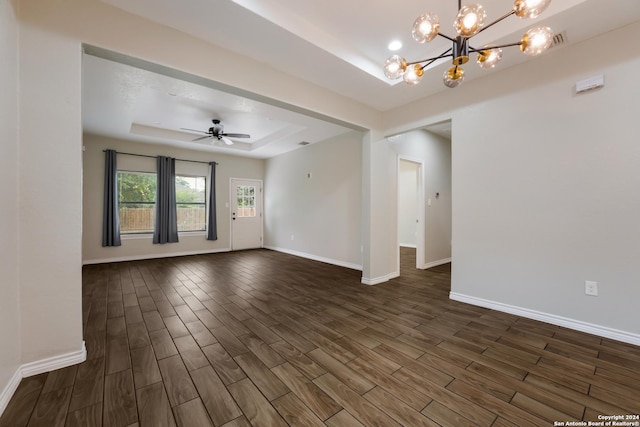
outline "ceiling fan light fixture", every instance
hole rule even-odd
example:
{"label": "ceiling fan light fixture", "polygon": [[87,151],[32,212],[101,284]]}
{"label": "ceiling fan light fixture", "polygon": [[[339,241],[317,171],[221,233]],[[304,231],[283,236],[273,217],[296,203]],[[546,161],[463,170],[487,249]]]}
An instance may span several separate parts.
{"label": "ceiling fan light fixture", "polygon": [[230,139],[224,136],[220,136],[219,139],[223,141],[225,144],[229,146],[234,144],[234,142]]}
{"label": "ceiling fan light fixture", "polygon": [[551,0],[516,0],[514,3],[514,7],[513,9],[516,15],[517,16],[523,18],[534,18],[538,17],[541,13],[545,11],[550,4]]}

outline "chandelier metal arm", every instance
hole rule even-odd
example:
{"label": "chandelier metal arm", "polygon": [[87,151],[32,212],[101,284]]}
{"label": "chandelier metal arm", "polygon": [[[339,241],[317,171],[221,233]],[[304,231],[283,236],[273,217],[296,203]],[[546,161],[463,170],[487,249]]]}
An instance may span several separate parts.
{"label": "chandelier metal arm", "polygon": [[501,17],[490,23],[484,26],[475,34],[469,37],[470,38],[486,30],[496,24],[515,14],[515,10],[511,10],[511,11],[507,13]]}
{"label": "chandelier metal arm", "polygon": [[437,35],[446,39],[453,42],[456,42],[456,38],[453,38],[441,33],[438,33]]}
{"label": "chandelier metal arm", "polygon": [[412,62],[408,62],[407,65],[411,65],[420,64],[424,62],[426,62],[426,64],[422,65],[420,69],[424,69],[439,59],[440,59],[453,56],[452,49],[448,49],[448,50],[444,52],[438,56],[421,60]]}
{"label": "chandelier metal arm", "polygon": [[516,46],[520,46],[522,45],[522,41],[518,42],[506,44],[493,46],[488,46],[478,49],[470,46],[469,49],[470,52],[479,53],[489,50]]}

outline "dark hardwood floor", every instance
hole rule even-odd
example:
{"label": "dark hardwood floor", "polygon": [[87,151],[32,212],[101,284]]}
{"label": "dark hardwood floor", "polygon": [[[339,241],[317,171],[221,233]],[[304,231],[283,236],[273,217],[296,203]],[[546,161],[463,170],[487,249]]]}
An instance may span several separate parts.
{"label": "dark hardwood floor", "polygon": [[415,251],[402,249],[402,277],[376,286],[361,285],[360,272],[264,250],[88,266],[83,269],[83,319],[88,358],[83,364],[24,379],[0,420],[0,426],[189,426],[424,426],[552,426],[556,422],[584,420],[597,421],[599,416],[640,414],[640,348],[633,346],[449,300],[450,264],[423,271],[415,270]]}

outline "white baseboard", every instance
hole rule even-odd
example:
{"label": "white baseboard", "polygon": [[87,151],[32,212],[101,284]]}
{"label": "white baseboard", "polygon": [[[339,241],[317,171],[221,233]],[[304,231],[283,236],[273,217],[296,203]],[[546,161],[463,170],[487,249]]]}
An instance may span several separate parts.
{"label": "white baseboard", "polygon": [[420,269],[427,269],[431,268],[452,262],[452,258],[445,258],[447,259],[443,259],[423,264]]}
{"label": "white baseboard", "polygon": [[264,246],[265,249],[267,249],[292,255],[304,258],[322,262],[334,265],[351,269],[356,270],[362,271],[362,266],[360,265],[345,262],[338,260],[318,256],[311,254],[287,249],[278,247]]}
{"label": "white baseboard", "polygon": [[220,248],[222,249],[208,250],[186,251],[181,252],[167,253],[149,254],[137,255],[118,257],[98,259],[88,260],[83,260],[83,265],[101,264],[106,263],[121,262],[142,260],[175,257],[181,256],[198,255],[226,252],[230,252],[231,248]]}
{"label": "white baseboard", "polygon": [[84,362],[87,355],[85,343],[83,340],[82,347],[80,350],[40,360],[21,365],[21,370],[23,378],[59,369]]}
{"label": "white baseboard", "polygon": [[375,278],[368,278],[362,277],[361,282],[362,283],[366,285],[375,285],[389,281],[400,276],[399,272],[394,272],[387,275]]}
{"label": "white baseboard", "polygon": [[628,332],[589,323],[577,320],[520,307],[466,295],[450,292],[450,299],[457,301],[491,309],[559,326],[622,342],[640,346],[640,334]]}
{"label": "white baseboard", "polygon": [[22,377],[20,368],[19,367],[11,378],[9,382],[5,387],[0,394],[0,415],[1,417],[8,404],[20,383]]}
{"label": "white baseboard", "polygon": [[15,373],[0,394],[0,417],[2,415],[12,397],[20,383],[21,379],[24,378],[63,368],[84,362],[87,356],[85,343],[83,340],[82,345],[80,350],[32,362],[19,366]]}

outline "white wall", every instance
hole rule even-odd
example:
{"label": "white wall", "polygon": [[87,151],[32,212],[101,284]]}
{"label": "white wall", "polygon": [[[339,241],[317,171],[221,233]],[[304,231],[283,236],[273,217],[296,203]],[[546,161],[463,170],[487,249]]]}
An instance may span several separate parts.
{"label": "white wall", "polygon": [[0,159],[0,234],[0,276],[2,280],[0,287],[0,415],[7,403],[5,389],[21,363],[21,348],[19,302],[18,265],[17,249],[18,243],[18,171],[17,167],[18,149],[18,79],[17,75],[18,63],[18,31],[16,15],[16,1],[0,0],[0,94],[0,145],[2,152]]}
{"label": "white wall", "polygon": [[[637,95],[640,91],[640,81],[629,77],[640,70],[640,48],[636,43],[621,49],[616,47],[619,40],[637,40],[640,36],[640,22],[629,26],[566,49],[556,50],[525,64],[468,84],[434,99],[411,105],[387,116],[391,126],[417,126],[441,120],[445,116],[453,118],[453,292],[455,297],[528,315],[640,344],[640,311],[636,308],[640,297],[640,229],[639,225],[640,147],[635,124],[640,113]],[[603,89],[578,96],[574,92],[574,82],[598,74],[604,74],[606,85]],[[600,297],[584,296],[584,280],[599,281]],[[433,105],[445,106],[446,110],[434,111]]]}
{"label": "white wall", "polygon": [[[629,70],[637,70],[640,45],[627,42],[622,50],[619,40],[636,40],[640,35],[638,23],[571,48],[558,50],[522,65],[479,80],[384,114],[388,135],[453,118],[453,215],[453,291],[638,334],[640,326],[638,310],[631,303],[639,299],[640,272],[631,263],[639,258],[636,191],[640,170],[628,167],[634,159],[637,166],[637,145],[632,143],[637,106],[630,97],[639,89]],[[81,133],[81,46],[83,42],[184,71],[373,130],[364,134],[362,198],[363,283],[389,279],[397,269],[395,255],[396,214],[388,197],[395,194],[395,154],[381,133],[382,114],[351,100],[179,32],[122,12],[97,0],[19,1],[19,172],[9,166],[9,174],[17,172],[20,185],[19,267],[22,362],[34,361],[81,346],[81,182],[82,178]],[[577,98],[570,93],[573,81],[605,72],[608,85],[604,90]],[[587,278],[601,282],[601,297],[584,299],[582,281]],[[509,123],[499,113],[511,119],[517,110],[546,124],[522,127],[521,116]],[[512,238],[513,225],[525,225],[526,235],[517,241]],[[533,167],[515,168],[523,162],[522,153],[530,154]],[[522,200],[532,209],[525,211],[515,202]],[[536,112],[541,106],[553,109],[547,114]],[[491,122],[474,119],[475,112]],[[509,183],[522,184],[517,191]],[[532,129],[532,136],[519,137]],[[513,181],[504,177],[513,171]]]}
{"label": "white wall", "polygon": [[362,135],[358,132],[351,132],[266,160],[266,166],[264,188],[265,196],[265,246],[358,269],[362,268],[361,239],[362,224]]}
{"label": "white wall", "polygon": [[59,0],[51,3],[38,0],[20,0],[18,13],[19,43],[19,167],[20,199],[18,273],[21,296],[20,313],[23,363],[41,360],[81,349],[82,342],[81,317],[82,215],[82,182],[81,73],[82,42],[173,68],[303,109],[314,111],[363,128],[376,127],[381,121],[381,113],[341,96],[299,79],[286,75],[267,66],[166,27],[123,12],[97,0]]}
{"label": "white wall", "polygon": [[82,170],[81,131],[81,47],[79,42],[58,32],[47,31],[22,21],[27,2],[19,1],[19,8],[19,158],[19,174],[20,202],[18,255],[19,265],[22,360],[23,364],[82,350],[81,290]]}
{"label": "white wall", "polygon": [[[84,153],[83,224],[83,263],[109,262],[115,260],[125,260],[226,251],[230,249],[230,210],[227,206],[229,202],[229,178],[264,179],[264,160],[247,158],[193,150],[180,149],[164,145],[154,145],[84,134],[84,142],[86,149]],[[218,241],[207,241],[204,233],[180,233],[178,243],[157,245],[152,244],[152,235],[136,236],[123,236],[121,247],[102,247],[102,215],[104,176],[104,149],[112,149],[122,152],[155,156],[162,155],[187,160],[195,160],[205,162],[216,161],[216,188]],[[157,172],[155,159],[122,155],[118,155],[117,163],[119,169],[149,172]],[[176,161],[176,174],[208,176],[210,167],[206,164]]]}
{"label": "white wall", "polygon": [[412,247],[416,248],[417,240],[418,224],[417,222],[419,213],[418,208],[418,175],[419,164],[409,161],[401,160],[399,164],[398,179],[398,223],[398,235],[400,246]]}
{"label": "white wall", "polygon": [[433,266],[450,261],[451,255],[452,223],[452,174],[451,141],[424,130],[416,130],[394,137],[391,146],[397,155],[422,161],[423,165],[424,210],[425,214],[424,227],[420,230],[424,235],[424,265]]}

